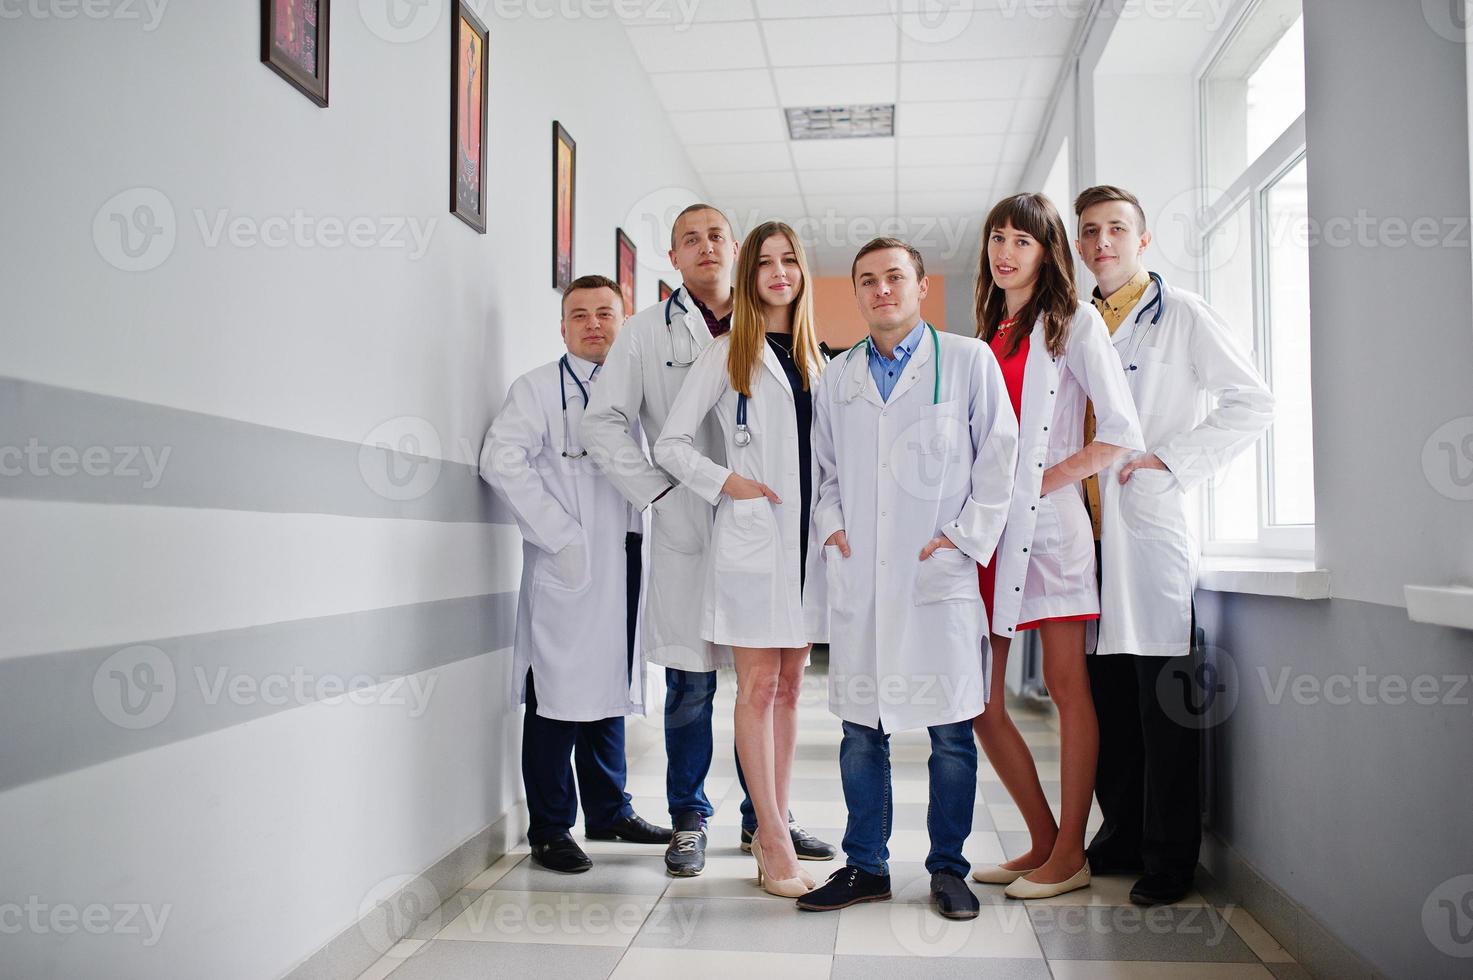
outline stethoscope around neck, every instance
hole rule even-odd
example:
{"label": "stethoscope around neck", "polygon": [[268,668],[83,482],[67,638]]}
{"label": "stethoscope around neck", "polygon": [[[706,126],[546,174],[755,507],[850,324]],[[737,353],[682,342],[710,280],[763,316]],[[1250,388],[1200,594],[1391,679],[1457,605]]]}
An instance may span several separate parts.
{"label": "stethoscope around neck", "polygon": [[682,359],[677,355],[675,340],[675,330],[672,324],[672,319],[677,308],[683,318],[689,311],[684,302],[680,298],[680,290],[676,290],[667,299],[665,305],[665,320],[670,346],[670,358],[665,363],[667,367],[688,367],[694,364],[699,352],[695,348],[695,342],[688,338],[688,358]]}
{"label": "stethoscope around neck", "polygon": [[[933,405],[939,404],[941,372],[941,353],[938,333],[934,327],[927,322],[926,328],[932,338],[934,351],[933,380]],[[867,351],[867,356],[873,352],[873,344],[871,338],[866,337],[849,349],[845,356],[845,366],[846,370],[853,353],[861,347],[865,347]]]}
{"label": "stethoscope around neck", "polygon": [[1146,331],[1141,325],[1141,320],[1154,309],[1154,314],[1146,327],[1157,325],[1161,319],[1164,311],[1164,285],[1162,277],[1157,272],[1148,272],[1149,279],[1156,287],[1156,296],[1136,314],[1134,322],[1135,326],[1131,349],[1126,361],[1126,372],[1133,372],[1139,370],[1136,359]]}
{"label": "stethoscope around neck", "polygon": [[[563,448],[560,456],[569,459],[580,459],[589,455],[586,449],[571,451],[570,429],[568,419],[568,400],[564,375],[571,378],[584,402],[585,410],[589,403],[589,394],[586,386],[577,376],[566,354],[559,359],[559,381],[563,431]],[[589,381],[597,372],[600,365],[595,365]]]}

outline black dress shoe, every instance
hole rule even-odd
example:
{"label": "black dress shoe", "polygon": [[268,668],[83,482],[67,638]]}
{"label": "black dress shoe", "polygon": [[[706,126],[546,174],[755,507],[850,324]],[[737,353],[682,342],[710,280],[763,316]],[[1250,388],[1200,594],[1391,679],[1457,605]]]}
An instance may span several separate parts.
{"label": "black dress shoe", "polygon": [[1137,906],[1149,907],[1176,903],[1184,899],[1193,886],[1193,876],[1172,875],[1160,873],[1147,873],[1136,882],[1129,895],[1130,901]]}
{"label": "black dress shoe", "polygon": [[668,844],[672,839],[672,832],[670,828],[657,827],[637,815],[632,815],[621,819],[609,827],[597,830],[587,829],[585,835],[589,840],[607,841],[619,839],[627,842],[643,844]]}
{"label": "black dress shoe", "polygon": [[831,874],[825,884],[795,901],[799,909],[811,911],[831,911],[846,908],[860,903],[887,900],[891,899],[890,880],[889,875],[876,875],[848,865]]}
{"label": "black dress shoe", "polygon": [[[790,820],[789,829],[796,855],[800,860],[825,861],[832,860],[838,852],[834,846],[815,837],[795,822]],[[751,853],[751,843],[755,832],[744,828],[741,832],[741,848],[744,852]]]}
{"label": "black dress shoe", "polygon": [[561,873],[572,874],[586,872],[592,867],[592,861],[569,835],[564,835],[545,843],[531,845],[531,857],[534,862],[550,870]]}
{"label": "black dress shoe", "polygon": [[665,853],[665,863],[668,874],[677,877],[691,877],[699,875],[704,869],[707,839],[702,816],[696,812],[677,815],[672,838]]}
{"label": "black dress shoe", "polygon": [[980,905],[977,898],[961,876],[952,871],[944,870],[932,873],[930,884],[930,892],[932,901],[941,915],[949,919],[972,919],[978,917]]}

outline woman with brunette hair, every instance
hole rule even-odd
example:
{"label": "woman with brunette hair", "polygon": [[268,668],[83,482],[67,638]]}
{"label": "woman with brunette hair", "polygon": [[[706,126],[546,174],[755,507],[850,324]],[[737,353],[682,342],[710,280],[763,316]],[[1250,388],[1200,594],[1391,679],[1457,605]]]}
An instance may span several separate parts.
{"label": "woman with brunette hair", "polygon": [[[761,885],[775,896],[799,897],[815,886],[812,878],[801,871],[788,826],[788,792],[796,739],[797,699],[810,643],[827,637],[824,595],[805,595],[805,584],[822,585],[822,574],[806,575],[808,559],[821,551],[809,538],[814,465],[810,445],[812,410],[810,390],[823,366],[815,332],[807,263],[798,236],[783,222],[766,222],[752,231],[738,250],[732,330],[714,340],[695,362],[653,450],[656,462],[681,483],[716,506],[711,552],[707,562],[702,614],[702,637],[733,648],[739,691],[734,715],[736,748],[759,825],[751,843]],[[726,443],[728,466],[720,465],[694,449],[695,436],[714,413]]]}
{"label": "woman with brunette hair", "polygon": [[[1054,205],[1042,194],[1020,194],[1000,202],[988,216],[975,293],[976,332],[997,356],[1020,427],[1017,473],[1007,523],[993,561],[978,572],[992,632],[988,704],[973,724],[983,750],[1024,817],[1032,840],[1029,851],[1014,860],[973,871],[974,880],[1006,885],[1009,898],[1040,899],[1086,887],[1091,880],[1083,845],[1098,755],[1098,731],[1085,662],[1086,630],[1100,614],[1092,530],[1080,482],[1144,447],[1134,403],[1103,320],[1092,305],[1078,303],[1068,233]],[[1056,824],[1028,748],[1006,711],[1004,680],[1011,639],[1032,628],[1040,632],[1045,683],[1060,716],[1061,813]],[[1093,402],[1096,424],[1095,440],[1085,444],[1083,434],[1086,402]]]}

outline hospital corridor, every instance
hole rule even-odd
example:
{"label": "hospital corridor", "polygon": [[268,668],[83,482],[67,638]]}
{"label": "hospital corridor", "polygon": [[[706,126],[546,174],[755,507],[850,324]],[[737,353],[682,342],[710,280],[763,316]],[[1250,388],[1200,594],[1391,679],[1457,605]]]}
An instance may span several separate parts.
{"label": "hospital corridor", "polygon": [[1473,969],[1473,0],[0,0],[0,980],[751,980],[1454,980]]}

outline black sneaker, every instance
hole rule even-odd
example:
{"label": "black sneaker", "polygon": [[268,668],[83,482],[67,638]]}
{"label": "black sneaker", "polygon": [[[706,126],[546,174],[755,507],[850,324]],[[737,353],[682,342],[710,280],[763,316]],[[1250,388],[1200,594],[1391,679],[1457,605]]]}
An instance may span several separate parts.
{"label": "black sneaker", "polygon": [[591,869],[592,861],[588,856],[577,844],[570,835],[566,834],[545,843],[531,845],[531,857],[534,863],[553,871],[568,874],[582,873]]}
{"label": "black sneaker", "polygon": [[[789,829],[796,855],[800,860],[825,861],[832,860],[838,852],[834,846],[815,837],[794,821],[789,821]],[[741,832],[741,851],[751,853],[751,843],[756,831],[743,828]]]}
{"label": "black sneaker", "polygon": [[930,893],[932,902],[936,907],[939,914],[948,919],[973,919],[979,915],[979,901],[961,876],[952,871],[943,870],[932,873],[930,884]]}
{"label": "black sneaker", "polygon": [[672,829],[652,825],[636,814],[621,819],[609,827],[600,830],[586,829],[585,836],[590,840],[609,841],[619,839],[632,843],[649,844],[668,844],[672,839]]}
{"label": "black sneaker", "polygon": [[1184,899],[1193,886],[1193,877],[1153,873],[1147,873],[1135,883],[1129,895],[1130,901],[1135,905],[1145,907],[1173,904]]}
{"label": "black sneaker", "polygon": [[889,875],[877,875],[847,865],[831,875],[824,885],[796,900],[798,909],[813,911],[830,911],[842,909],[861,903],[887,900],[891,898]]}
{"label": "black sneaker", "polygon": [[707,838],[704,829],[704,820],[699,813],[684,813],[676,817],[672,839],[665,853],[665,863],[668,874],[678,877],[691,877],[699,875],[704,869]]}

